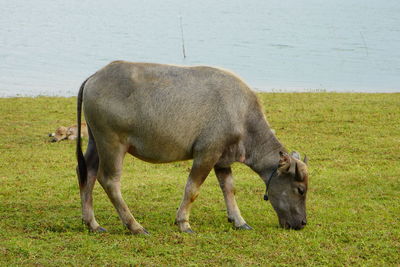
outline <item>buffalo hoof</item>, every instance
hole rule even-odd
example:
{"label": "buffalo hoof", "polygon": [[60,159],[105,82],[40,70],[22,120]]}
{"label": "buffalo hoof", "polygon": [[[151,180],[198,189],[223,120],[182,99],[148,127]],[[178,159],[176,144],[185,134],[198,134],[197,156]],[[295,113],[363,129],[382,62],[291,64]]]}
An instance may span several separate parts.
{"label": "buffalo hoof", "polygon": [[147,235],[151,235],[150,234],[147,230],[143,228],[143,234]]}
{"label": "buffalo hoof", "polygon": [[135,235],[150,235],[150,233],[144,228],[140,228],[142,229],[132,230],[131,229],[131,233]]}
{"label": "buffalo hoof", "polygon": [[234,219],[228,217],[228,221],[229,223],[233,223],[234,221]]}
{"label": "buffalo hoof", "polygon": [[108,231],[104,228],[99,226],[100,227],[98,227],[95,229],[91,230],[91,232],[96,233],[104,233]]}
{"label": "buffalo hoof", "polygon": [[196,233],[190,228],[187,229],[182,231],[185,233],[192,234]]}
{"label": "buffalo hoof", "polygon": [[235,227],[235,229],[240,230],[253,230],[253,228],[246,223],[238,227]]}

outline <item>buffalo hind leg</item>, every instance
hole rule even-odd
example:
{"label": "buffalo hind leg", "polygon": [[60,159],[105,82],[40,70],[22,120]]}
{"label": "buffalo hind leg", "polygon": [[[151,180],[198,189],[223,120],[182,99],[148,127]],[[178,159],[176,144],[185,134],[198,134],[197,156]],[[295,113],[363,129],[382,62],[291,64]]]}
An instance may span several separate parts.
{"label": "buffalo hind leg", "polygon": [[206,158],[195,158],[185,187],[184,195],[176,216],[176,222],[181,232],[193,233],[189,223],[190,211],[193,203],[198,196],[200,187],[214,166],[218,158],[219,157],[214,156]]}
{"label": "buffalo hind leg", "polygon": [[90,231],[95,232],[102,232],[107,231],[99,225],[96,220],[94,215],[93,204],[93,199],[92,194],[96,179],[99,163],[99,158],[97,152],[96,145],[92,134],[89,128],[89,140],[86,152],[85,153],[85,160],[87,168],[87,181],[85,185],[80,187],[80,192],[82,208],[82,218],[83,222],[87,225]]}
{"label": "buffalo hind leg", "polygon": [[149,234],[136,220],[131,213],[121,194],[120,179],[122,171],[123,159],[127,150],[121,145],[117,145],[117,147],[113,146],[102,147],[102,151],[106,152],[104,154],[100,154],[100,162],[98,176],[98,180],[107,194],[109,198],[113,204],[118,213],[120,218],[124,225],[128,228],[131,233],[136,234]]}
{"label": "buffalo hind leg", "polygon": [[239,209],[235,199],[235,192],[232,171],[230,167],[225,168],[221,168],[216,166],[214,169],[216,175],[220,185],[220,187],[223,193],[228,215],[228,221],[233,223],[236,229],[243,229],[248,230],[252,229],[245,221],[242,217]]}

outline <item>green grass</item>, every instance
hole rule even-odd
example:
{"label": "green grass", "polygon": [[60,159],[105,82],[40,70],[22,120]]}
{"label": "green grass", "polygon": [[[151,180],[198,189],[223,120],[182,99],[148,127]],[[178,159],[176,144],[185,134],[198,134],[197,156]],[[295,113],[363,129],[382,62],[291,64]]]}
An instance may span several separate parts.
{"label": "green grass", "polygon": [[152,233],[147,237],[129,235],[122,225],[110,202],[101,187],[97,183],[94,193],[94,202],[97,221],[110,232],[103,234],[89,234],[80,221],[80,203],[75,168],[74,142],[49,143],[46,134],[61,125],[73,125],[75,120],[76,98],[18,98],[0,99],[0,266],[19,265],[173,265],[339,265],[400,266],[400,94],[275,93],[259,94],[270,123],[288,149],[305,153],[309,156],[310,188],[308,196],[308,225],[301,231],[285,230],[278,227],[277,217],[270,204],[262,200],[265,187],[257,175],[243,165],[235,164],[233,169],[236,178],[237,200],[244,218],[253,227],[254,231],[235,231],[227,221],[223,199],[215,175],[210,173],[192,210],[191,225],[197,233],[193,235],[179,233],[174,223],[175,211],[179,205],[191,162],[154,165],[126,156],[122,184],[124,197],[138,221]]}

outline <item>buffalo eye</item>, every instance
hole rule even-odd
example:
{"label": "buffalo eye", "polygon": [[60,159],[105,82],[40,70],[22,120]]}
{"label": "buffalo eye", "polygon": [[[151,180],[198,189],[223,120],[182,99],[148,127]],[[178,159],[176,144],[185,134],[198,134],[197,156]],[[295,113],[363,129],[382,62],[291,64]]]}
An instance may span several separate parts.
{"label": "buffalo eye", "polygon": [[305,191],[303,188],[299,187],[297,189],[299,194],[302,195],[304,195]]}

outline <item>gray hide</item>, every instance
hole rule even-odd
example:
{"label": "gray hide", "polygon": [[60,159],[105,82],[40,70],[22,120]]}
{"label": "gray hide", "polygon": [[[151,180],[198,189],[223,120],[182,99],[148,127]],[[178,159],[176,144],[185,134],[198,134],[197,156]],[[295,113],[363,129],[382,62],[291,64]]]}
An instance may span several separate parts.
{"label": "gray hide", "polygon": [[117,61],[111,63],[94,74],[82,84],[78,98],[78,125],[80,125],[82,101],[84,114],[89,128],[89,143],[84,158],[82,154],[80,137],[77,142],[78,170],[81,194],[83,219],[91,231],[105,231],[97,222],[94,216],[92,201],[92,191],[96,178],[100,183],[114,205],[122,221],[132,233],[148,233],[131,214],[120,193],[120,180],[123,157],[127,152],[134,156],[147,162],[162,163],[193,159],[193,165],[186,185],[182,202],[176,216],[176,223],[182,232],[192,232],[189,222],[190,207],[198,194],[200,186],[213,168],[218,178],[227,207],[228,219],[238,229],[252,229],[242,217],[234,197],[233,178],[230,166],[235,161],[244,163],[253,169],[266,183],[272,178],[269,190],[272,204],[277,212],[281,226],[288,228],[301,229],[305,224],[305,192],[297,193],[299,184],[303,184],[302,189],[307,190],[307,171],[304,163],[297,158],[287,155],[285,149],[272,132],[264,116],[260,105],[254,92],[240,79],[230,72],[216,68],[202,66],[192,67]]}

